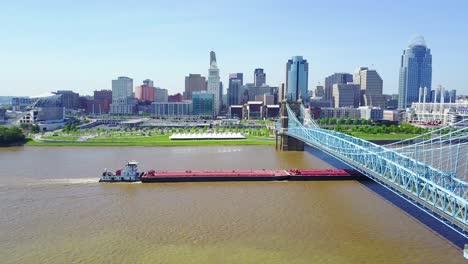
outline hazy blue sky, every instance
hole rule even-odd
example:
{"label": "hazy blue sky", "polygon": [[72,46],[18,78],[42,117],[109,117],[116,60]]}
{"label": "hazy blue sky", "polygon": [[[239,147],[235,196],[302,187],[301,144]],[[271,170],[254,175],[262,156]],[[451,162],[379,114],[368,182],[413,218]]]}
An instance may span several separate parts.
{"label": "hazy blue sky", "polygon": [[440,1],[398,0],[256,1],[251,0],[219,1],[93,1],[79,0],[40,1],[2,0],[0,6],[0,95],[34,95],[59,89],[71,89],[83,94],[90,94],[97,89],[111,89],[111,79],[121,75],[132,77],[136,86],[145,78],[154,79],[156,86],[169,89],[169,93],[182,92],[184,88],[184,77],[189,73],[200,73],[206,76],[209,64],[209,53],[212,48],[216,51],[222,79],[226,87],[228,74],[232,72],[244,72],[245,82],[253,82],[253,68],[260,67],[266,70],[268,85],[277,85],[285,80],[285,63],[292,55],[303,55],[309,62],[309,87],[313,87],[334,72],[354,72],[358,66],[369,66],[378,70],[384,81],[384,93],[397,92],[399,64],[401,53],[413,35],[422,34],[433,53],[433,86],[440,84],[468,95],[468,27],[468,0],[450,0]]}

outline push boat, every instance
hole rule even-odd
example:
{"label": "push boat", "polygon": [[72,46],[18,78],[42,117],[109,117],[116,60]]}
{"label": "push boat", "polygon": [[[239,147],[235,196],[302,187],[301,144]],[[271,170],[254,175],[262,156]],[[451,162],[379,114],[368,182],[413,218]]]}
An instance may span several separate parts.
{"label": "push boat", "polygon": [[141,182],[145,183],[152,182],[208,182],[231,181],[313,181],[340,180],[351,180],[362,179],[363,177],[360,173],[354,170],[342,169],[324,169],[314,170],[302,169],[280,170],[189,170],[159,171],[151,170],[143,172],[138,172],[138,162],[130,160],[122,170],[117,170],[115,173],[105,170],[102,174],[100,182]]}
{"label": "push boat", "polygon": [[112,172],[105,169],[101,176],[99,182],[136,182],[141,181],[141,177],[144,173],[138,171],[138,162],[134,161],[129,161],[131,162],[127,162],[127,163],[123,169]]}

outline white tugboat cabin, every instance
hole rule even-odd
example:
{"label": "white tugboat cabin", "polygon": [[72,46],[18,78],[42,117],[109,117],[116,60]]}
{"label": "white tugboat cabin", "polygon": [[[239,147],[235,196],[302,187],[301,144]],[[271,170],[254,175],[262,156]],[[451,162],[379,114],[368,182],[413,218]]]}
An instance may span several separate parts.
{"label": "white tugboat cabin", "polygon": [[127,162],[127,163],[123,170],[117,170],[115,173],[108,171],[105,169],[101,176],[99,182],[133,182],[140,181],[140,177],[143,173],[138,172],[138,162],[134,161]]}

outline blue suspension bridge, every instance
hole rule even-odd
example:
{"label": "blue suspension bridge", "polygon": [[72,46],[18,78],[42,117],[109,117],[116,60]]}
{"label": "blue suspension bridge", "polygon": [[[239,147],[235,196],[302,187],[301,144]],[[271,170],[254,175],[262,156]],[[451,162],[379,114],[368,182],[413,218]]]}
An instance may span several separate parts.
{"label": "blue suspension bridge", "polygon": [[287,103],[282,102],[281,116],[276,126],[277,140],[277,148],[284,150],[303,150],[305,144],[321,150],[335,157],[375,181],[383,185],[458,232],[468,239],[468,185],[466,181],[468,169],[468,120],[461,121],[453,126],[449,126],[438,128],[417,137],[386,145],[379,145],[339,132],[320,128],[300,102]]}

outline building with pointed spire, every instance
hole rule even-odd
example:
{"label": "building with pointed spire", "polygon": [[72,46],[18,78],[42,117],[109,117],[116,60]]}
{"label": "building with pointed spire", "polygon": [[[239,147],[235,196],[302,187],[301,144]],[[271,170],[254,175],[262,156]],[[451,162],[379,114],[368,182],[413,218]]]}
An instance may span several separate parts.
{"label": "building with pointed spire", "polygon": [[432,57],[431,52],[422,36],[417,36],[411,41],[409,45],[404,51],[401,60],[399,82],[399,94],[398,109],[404,109],[409,108],[413,102],[418,102],[419,96],[419,88],[427,88],[430,92],[431,88],[432,76]]}
{"label": "building with pointed spire", "polygon": [[210,51],[210,67],[208,73],[207,89],[208,93],[210,93],[214,94],[214,105],[213,103],[214,108],[213,110],[214,116],[218,115],[220,111],[221,106],[220,89],[221,89],[220,84],[220,78],[218,66],[217,67],[216,55],[214,51]]}

